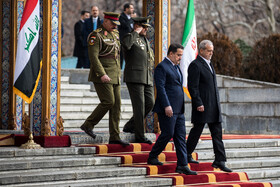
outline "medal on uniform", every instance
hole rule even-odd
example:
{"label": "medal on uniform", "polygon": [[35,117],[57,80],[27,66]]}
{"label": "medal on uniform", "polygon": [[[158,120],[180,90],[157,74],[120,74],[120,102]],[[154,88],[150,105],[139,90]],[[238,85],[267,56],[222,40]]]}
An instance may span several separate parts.
{"label": "medal on uniform", "polygon": [[107,36],[108,32],[107,34],[107,31],[104,31],[104,35]]}

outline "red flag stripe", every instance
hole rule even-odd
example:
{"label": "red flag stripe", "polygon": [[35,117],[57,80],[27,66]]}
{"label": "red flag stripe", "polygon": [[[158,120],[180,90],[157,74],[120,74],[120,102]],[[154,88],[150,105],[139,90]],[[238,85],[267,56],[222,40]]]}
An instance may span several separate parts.
{"label": "red flag stripe", "polygon": [[38,4],[38,0],[27,0],[27,1],[25,5],[24,12],[23,10],[23,15],[21,20],[20,29],[20,31],[25,24],[28,19],[34,10],[37,4]]}

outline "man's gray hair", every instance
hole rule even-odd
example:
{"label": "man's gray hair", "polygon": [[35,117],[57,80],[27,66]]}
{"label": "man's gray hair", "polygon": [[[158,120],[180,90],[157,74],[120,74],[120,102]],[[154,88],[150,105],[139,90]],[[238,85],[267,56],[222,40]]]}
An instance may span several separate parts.
{"label": "man's gray hair", "polygon": [[199,46],[199,50],[202,49],[206,49],[206,45],[209,44],[207,45],[212,45],[213,47],[213,45],[212,41],[208,40],[204,40],[200,42]]}

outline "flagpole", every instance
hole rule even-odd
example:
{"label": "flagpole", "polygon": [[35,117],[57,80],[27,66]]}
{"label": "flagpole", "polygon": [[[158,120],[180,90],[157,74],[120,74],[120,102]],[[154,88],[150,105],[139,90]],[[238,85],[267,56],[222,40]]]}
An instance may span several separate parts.
{"label": "flagpole", "polygon": [[42,147],[38,144],[34,142],[33,137],[33,116],[34,118],[33,114],[34,116],[33,107],[33,99],[32,102],[30,104],[30,112],[29,110],[30,118],[30,132],[29,139],[27,143],[21,145],[20,148],[25,149],[41,149]]}

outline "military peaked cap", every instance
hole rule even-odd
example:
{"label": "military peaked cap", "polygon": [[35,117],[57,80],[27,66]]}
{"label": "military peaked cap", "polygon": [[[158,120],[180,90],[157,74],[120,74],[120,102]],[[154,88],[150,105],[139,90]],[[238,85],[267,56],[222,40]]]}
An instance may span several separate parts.
{"label": "military peaked cap", "polygon": [[132,18],[134,22],[134,23],[143,25],[144,26],[150,27],[151,25],[149,23],[151,19],[151,17],[134,17]]}
{"label": "military peaked cap", "polygon": [[112,12],[104,12],[104,17],[105,19],[109,19],[114,23],[117,25],[120,25],[119,18],[120,14]]}

